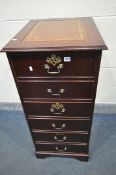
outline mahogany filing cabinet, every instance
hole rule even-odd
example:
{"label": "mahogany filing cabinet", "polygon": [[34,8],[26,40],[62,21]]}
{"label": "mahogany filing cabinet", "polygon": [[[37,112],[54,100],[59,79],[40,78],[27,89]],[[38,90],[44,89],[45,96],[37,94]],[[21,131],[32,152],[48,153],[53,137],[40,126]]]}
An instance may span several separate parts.
{"label": "mahogany filing cabinet", "polygon": [[95,100],[102,50],[108,49],[105,44],[98,31],[92,18],[77,18],[73,19],[63,19],[35,20],[31,20],[2,50],[2,52],[6,52],[18,91],[22,104],[33,141],[35,148],[36,157],[41,158],[49,156],[62,156],[73,157],[83,161],[88,161],[89,153],[89,145]]}

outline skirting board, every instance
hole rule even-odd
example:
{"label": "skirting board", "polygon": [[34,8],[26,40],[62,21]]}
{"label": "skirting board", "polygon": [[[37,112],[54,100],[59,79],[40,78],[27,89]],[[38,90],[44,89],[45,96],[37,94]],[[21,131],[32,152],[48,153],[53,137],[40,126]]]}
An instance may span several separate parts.
{"label": "skirting board", "polygon": [[[94,113],[105,113],[112,114],[116,114],[116,104],[110,104],[112,103],[108,104],[102,103],[97,103],[96,102],[95,107]],[[22,107],[21,103],[17,103],[7,102],[8,103],[4,102],[0,102],[0,111],[22,111],[23,110]]]}

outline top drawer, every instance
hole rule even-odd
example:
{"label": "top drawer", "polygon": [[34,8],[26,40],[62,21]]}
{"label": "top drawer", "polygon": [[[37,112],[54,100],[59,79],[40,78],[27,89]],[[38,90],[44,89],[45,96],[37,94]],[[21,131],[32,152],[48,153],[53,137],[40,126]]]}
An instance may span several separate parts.
{"label": "top drawer", "polygon": [[17,77],[20,78],[27,78],[32,77],[37,78],[47,77],[45,78],[56,77],[80,77],[80,79],[82,75],[83,78],[89,76],[95,76],[95,70],[96,72],[95,65],[95,64],[97,60],[97,55],[98,55],[97,51],[85,51],[81,52],[53,52],[55,53],[47,52],[31,52],[25,53],[27,52],[21,53],[8,53],[8,56],[11,60],[12,58],[12,63]]}

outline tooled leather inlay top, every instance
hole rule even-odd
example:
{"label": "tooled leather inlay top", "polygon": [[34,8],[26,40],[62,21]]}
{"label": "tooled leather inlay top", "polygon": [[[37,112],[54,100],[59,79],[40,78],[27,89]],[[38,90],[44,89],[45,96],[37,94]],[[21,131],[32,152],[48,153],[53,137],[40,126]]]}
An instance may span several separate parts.
{"label": "tooled leather inlay top", "polygon": [[70,20],[65,20],[67,21],[62,20],[58,21],[52,20],[54,21],[41,21],[37,22],[33,28],[31,30],[26,36],[23,41],[30,42],[35,42],[42,41],[42,42],[46,41],[50,42],[73,40],[87,40],[87,35],[84,23],[82,20],[78,19],[72,19]]}

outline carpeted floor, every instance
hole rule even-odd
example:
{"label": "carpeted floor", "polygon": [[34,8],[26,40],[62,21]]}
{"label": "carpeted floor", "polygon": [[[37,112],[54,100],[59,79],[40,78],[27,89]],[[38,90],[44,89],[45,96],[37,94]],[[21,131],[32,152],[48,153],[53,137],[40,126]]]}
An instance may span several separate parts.
{"label": "carpeted floor", "polygon": [[94,117],[92,131],[90,146],[90,157],[89,162],[81,162],[75,159],[71,158],[53,158],[53,157],[42,159],[37,159],[34,154],[34,149],[30,135],[23,112],[15,111],[10,112],[0,112],[0,175],[116,175],[116,115],[100,114],[95,114]]}

